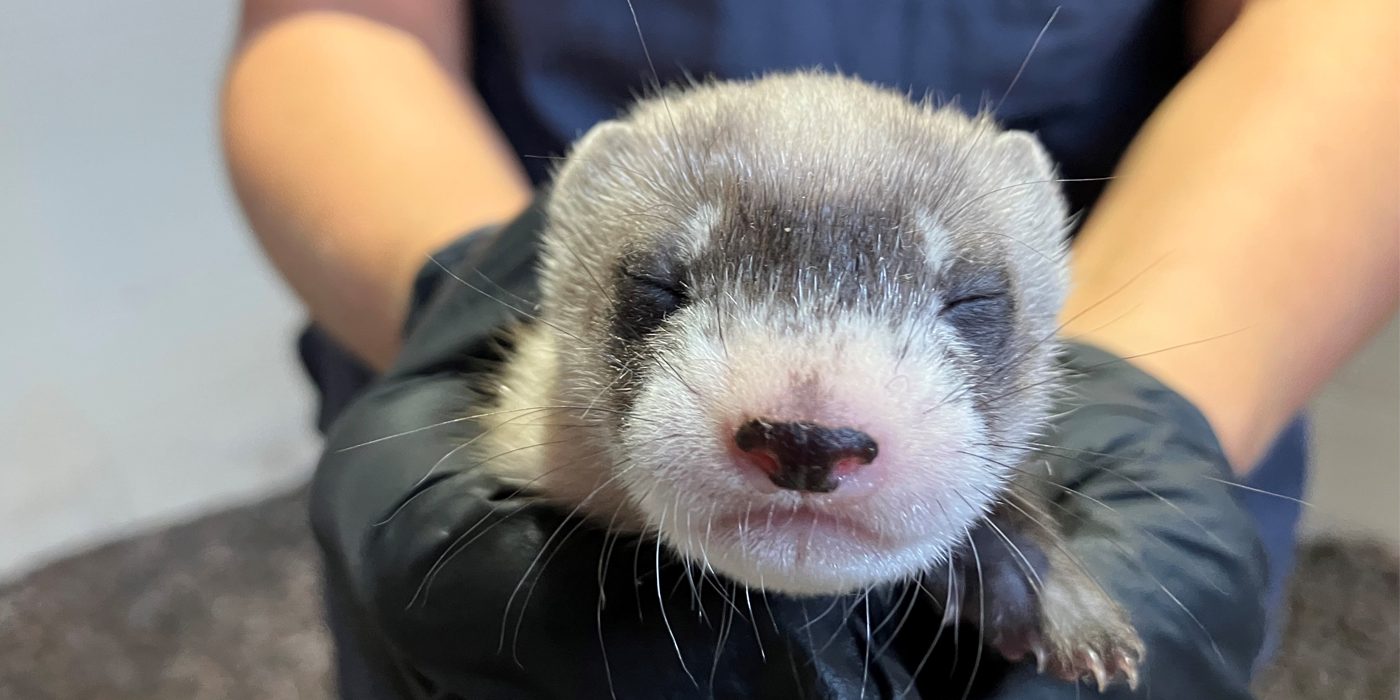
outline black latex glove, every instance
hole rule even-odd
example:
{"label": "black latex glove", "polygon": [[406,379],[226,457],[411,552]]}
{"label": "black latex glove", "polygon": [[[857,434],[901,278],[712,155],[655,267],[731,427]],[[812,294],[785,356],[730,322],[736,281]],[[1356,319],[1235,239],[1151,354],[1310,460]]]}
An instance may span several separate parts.
{"label": "black latex glove", "polygon": [[[473,376],[498,358],[488,339],[493,329],[521,311],[533,313],[535,247],[541,218],[533,208],[501,232],[471,235],[423,269],[404,350],[393,368],[353,403],[331,428],[313,488],[313,522],[333,579],[346,591],[424,697],[501,698],[824,698],[963,697],[973,666],[979,669],[971,698],[1091,698],[1093,690],[1038,675],[1033,667],[1007,665],[988,649],[979,655],[977,631],[966,625],[946,631],[929,654],[941,614],[936,604],[910,586],[863,597],[796,600],[688,578],[685,568],[651,541],[611,537],[598,528],[509,493],[453,450],[479,429],[472,421],[442,422],[471,414]],[[1070,346],[1064,356],[1076,397],[1063,408],[1045,444],[1057,502],[1051,509],[1069,526],[1068,547],[1128,610],[1147,647],[1147,664],[1138,696],[1157,698],[1248,698],[1248,671],[1262,640],[1265,560],[1254,526],[1224,481],[1231,478],[1218,444],[1201,414],[1181,397],[1119,359],[1086,346]],[[1108,696],[1131,696],[1120,686]]]}

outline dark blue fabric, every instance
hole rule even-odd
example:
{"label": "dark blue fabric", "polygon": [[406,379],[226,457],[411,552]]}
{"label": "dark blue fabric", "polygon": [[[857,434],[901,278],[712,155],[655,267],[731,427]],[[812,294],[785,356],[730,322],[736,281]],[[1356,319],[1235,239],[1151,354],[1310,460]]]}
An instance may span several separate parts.
{"label": "dark blue fabric", "polygon": [[[1152,0],[634,0],[636,24],[625,0],[477,0],[474,5],[475,84],[536,182],[546,181],[553,157],[596,122],[615,116],[634,96],[646,92],[654,80],[638,35],[639,26],[662,84],[704,77],[737,78],[774,70],[820,67],[856,74],[867,80],[958,104],[969,111],[1000,104],[997,114],[1010,126],[1037,132],[1068,178],[1107,177],[1144,120],[1187,70],[1181,3]],[[1070,183],[1066,186],[1076,208],[1088,209],[1103,183]],[[1002,104],[1023,63],[1026,69]]]}

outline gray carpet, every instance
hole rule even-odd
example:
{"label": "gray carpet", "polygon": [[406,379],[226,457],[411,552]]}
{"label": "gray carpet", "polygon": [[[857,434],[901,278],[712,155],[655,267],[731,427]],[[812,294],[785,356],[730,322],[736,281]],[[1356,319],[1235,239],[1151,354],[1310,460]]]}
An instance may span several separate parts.
{"label": "gray carpet", "polygon": [[[319,614],[317,555],[306,527],[303,493],[298,492],[106,547],[49,566],[0,591],[0,700],[329,700],[331,696],[331,652]],[[1360,540],[1332,539],[1307,543],[1300,553],[1282,651],[1258,681],[1259,697],[1271,700],[1396,700],[1400,673],[1400,562],[1392,548]]]}
{"label": "gray carpet", "polygon": [[1307,543],[1301,548],[1298,565],[1289,590],[1289,611],[1280,652],[1255,684],[1259,698],[1298,700],[1394,700],[1400,697],[1400,568],[1394,548],[1362,539],[1330,538]]}
{"label": "gray carpet", "polygon": [[0,591],[0,700],[329,700],[332,653],[320,617],[318,554],[308,531],[302,494],[296,493],[105,547],[49,566]]}

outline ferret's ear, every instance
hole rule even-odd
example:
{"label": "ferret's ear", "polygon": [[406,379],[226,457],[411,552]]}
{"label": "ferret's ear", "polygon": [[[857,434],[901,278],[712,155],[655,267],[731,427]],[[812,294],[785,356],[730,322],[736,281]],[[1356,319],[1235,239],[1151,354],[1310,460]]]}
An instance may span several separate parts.
{"label": "ferret's ear", "polygon": [[1045,251],[1056,249],[1064,242],[1065,227],[1069,217],[1068,203],[1060,183],[1056,165],[1049,153],[1035,136],[1025,131],[1006,131],[999,135],[995,144],[1003,169],[1004,185],[997,199],[1007,212],[1023,223],[1027,242],[1033,243],[1037,249]]}
{"label": "ferret's ear", "polygon": [[557,164],[554,179],[556,192],[573,192],[586,198],[600,196],[606,193],[608,187],[613,185],[621,170],[616,166],[628,156],[625,136],[631,127],[620,120],[607,120],[596,124],[572,145],[567,158]]}
{"label": "ferret's ear", "polygon": [[624,134],[628,128],[625,123],[617,119],[612,119],[599,122],[589,129],[584,135],[574,142],[570,150],[570,157],[580,156],[587,157],[589,153],[605,152],[610,151],[609,144],[614,142]]}
{"label": "ferret's ear", "polygon": [[1022,177],[1027,181],[1052,180],[1057,177],[1057,169],[1053,160],[1038,138],[1029,132],[1018,130],[1009,130],[1000,134],[996,144],[1005,162],[1009,165],[1008,172],[1013,172]]}

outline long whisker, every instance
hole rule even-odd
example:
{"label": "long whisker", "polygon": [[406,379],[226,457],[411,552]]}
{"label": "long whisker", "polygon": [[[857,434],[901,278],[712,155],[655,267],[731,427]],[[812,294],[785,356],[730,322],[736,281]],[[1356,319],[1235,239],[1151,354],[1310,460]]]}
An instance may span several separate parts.
{"label": "long whisker", "polygon": [[[445,463],[455,454],[469,447],[498,428],[503,426],[510,422],[532,414],[527,413],[514,417],[503,423],[492,427],[449,451],[435,463],[429,469],[409,490],[414,491],[424,484],[441,465]],[[385,519],[371,526],[377,528],[386,525],[390,522],[405,508],[427,491],[418,491],[398,505]],[[510,454],[518,450],[511,450],[480,461],[465,470],[471,471],[481,467],[492,459]]]}
{"label": "long whisker", "polygon": [[[476,529],[488,519],[483,518],[459,535],[444,551],[425,576],[408,605],[410,608],[421,596],[427,604],[426,594],[437,574],[458,554],[492,529],[522,511],[519,508],[472,536]],[[598,453],[592,453],[545,472],[529,482],[520,486],[515,493],[517,495],[523,492],[536,482],[552,473],[556,472],[584,459],[596,457]]]}
{"label": "long whisker", "polygon": [[983,521],[997,534],[1008,548],[1016,557],[1018,564],[1027,580],[1038,594],[1044,590],[1044,581],[1021,550],[990,517]]}
{"label": "long whisker", "polygon": [[[1038,480],[1056,489],[1063,491],[1071,496],[1079,497],[1108,511],[1120,518],[1125,522],[1131,522],[1131,519],[1115,508],[1099,499],[1094,497],[1090,496],[1082,491],[1077,490],[1041,476],[1027,470],[1016,468],[1004,462],[998,461],[985,455],[972,454],[972,452],[959,451],[959,454],[970,456],[984,461],[993,463],[1004,468]],[[1140,528],[1137,532],[1154,540],[1164,546],[1172,546],[1158,535]],[[1014,482],[1010,482],[1012,487],[1019,486]],[[1215,585],[1213,581],[1210,585]]]}
{"label": "long whisker", "polygon": [[600,551],[598,574],[598,585],[599,595],[596,613],[596,623],[599,645],[609,689],[611,700],[617,700],[615,685],[612,675],[610,662],[608,657],[602,619],[603,611],[606,605],[606,573],[612,554],[620,537],[621,533],[614,530],[615,522],[626,501],[619,501],[605,530],[603,545]]}
{"label": "long whisker", "polygon": [[994,114],[998,112],[1022,76],[1042,39],[1061,10],[1061,6],[1056,6],[1049,18],[1038,34],[1017,72],[993,110]]}
{"label": "long whisker", "polygon": [[621,359],[598,349],[578,336],[546,320],[540,315],[528,312],[497,297],[466,281],[430,254],[427,258],[461,284],[512,311],[520,315],[550,328],[563,335],[576,341],[581,347],[594,348],[593,352],[610,359],[623,371],[629,373],[635,374]]}
{"label": "long whisker", "polygon": [[870,608],[868,590],[864,605],[865,637],[863,645],[864,649],[864,658],[862,666],[861,691],[860,696],[861,700],[864,700],[867,691],[871,656],[871,648],[874,642],[870,626]]}
{"label": "long whisker", "polygon": [[[947,567],[948,577],[943,608],[944,614],[938,630],[912,673],[907,684],[897,697],[902,698],[908,695],[913,689],[919,676],[929,661],[949,623],[953,608],[953,598],[955,588],[952,561]],[[937,603],[936,596],[924,586],[922,580],[916,580],[917,587],[927,595],[932,602]]]}
{"label": "long whisker", "polygon": [[1316,505],[1305,500],[1253,487],[1223,479],[1202,475],[1200,478],[1247,491],[1280,499],[1285,500],[1310,508],[1316,508]]}
{"label": "long whisker", "polygon": [[[1184,603],[1153,575],[1123,545],[1110,539],[1104,541],[1119,551],[1127,560],[1138,564],[1140,570],[1190,619],[1206,638],[1223,664],[1225,661],[1224,656],[1210,632],[1194,613],[1190,611]],[[1075,490],[1048,480],[1043,480],[1049,484],[1101,506],[1127,520],[1121,513],[1099,500]],[[1083,522],[1089,522],[1086,517],[1077,513],[1052,499],[1050,505]],[[1153,538],[1165,546],[1172,546],[1144,529],[1138,531]],[[970,453],[963,453],[1007,467],[1008,466],[984,456]],[[1217,592],[1225,593],[1216,583],[1207,581]],[[1021,472],[1035,478],[1043,478],[1028,472]],[[1008,483],[1014,488],[1019,486],[1014,481]],[[1082,564],[1078,564],[1083,571],[1090,572]],[[1067,549],[1060,547],[1061,551],[1069,553]]]}
{"label": "long whisker", "polygon": [[[614,481],[633,469],[636,465],[630,465],[615,473],[596,487],[574,508],[546,542],[541,547],[541,554],[548,550],[555,537],[568,521],[574,517],[583,506]],[[538,583],[539,576],[536,576],[522,602],[518,616],[512,648],[512,657],[515,657],[520,631],[529,602]],[[563,543],[587,521],[583,518],[579,518],[573,528],[564,537],[540,566],[540,577],[551,561],[563,547]],[[534,565],[533,561],[531,567],[527,568],[511,597],[504,608],[508,614],[513,599],[519,588],[529,576]],[[614,468],[623,464],[619,462]]]}
{"label": "long whisker", "polygon": [[669,101],[667,101],[661,87],[659,76],[643,34],[634,4],[631,0],[626,0],[628,8],[631,14],[639,41],[653,78],[654,86],[660,96],[667,111],[668,117],[671,121],[674,132],[679,133],[670,110]]}
{"label": "long whisker", "polygon": [[744,597],[748,612],[748,616],[753,627],[754,637],[759,649],[761,660],[767,662],[767,657],[762,643],[762,639],[758,625],[757,618],[754,612],[751,597],[751,588],[745,584],[744,589]]}
{"label": "long whisker", "polygon": [[461,416],[428,425],[373,439],[337,449],[333,452],[337,454],[362,448],[366,446],[462,422],[522,411],[535,411],[544,410],[551,407],[529,407],[517,409],[500,410]]}
{"label": "long whisker", "polygon": [[560,333],[581,343],[585,342],[581,338],[545,320],[536,314],[530,313],[492,295],[462,278],[432,255],[428,253],[427,258],[458,282],[472,290],[527,318],[543,324]]}
{"label": "long whisker", "polygon": [[[1174,502],[1142,483],[1117,470],[1093,462],[1089,460],[1075,457],[1061,453],[1065,451],[1055,446],[1032,443],[1021,445],[987,443],[993,446],[1008,449],[1017,449],[1055,455],[1095,469],[1123,480],[1153,497],[1176,512],[1199,529],[1223,548],[1229,548],[1226,543]],[[1116,456],[1096,453],[1096,457],[1119,458]]]}
{"label": "long whisker", "polygon": [[986,611],[986,606],[984,584],[984,576],[978,550],[970,532],[965,529],[966,536],[974,557],[978,579],[978,605],[979,609],[978,638],[978,643],[973,666],[968,683],[961,699],[967,700],[977,676],[985,645]]}
{"label": "long whisker", "polygon": [[[909,603],[899,621],[884,643],[873,653],[876,658],[882,657],[892,643],[896,640],[917,604],[917,589],[909,586],[904,586],[899,600],[903,601],[907,596]],[[897,603],[891,613],[881,625],[873,632],[877,634],[893,614],[899,607]]]}
{"label": "long whisker", "polygon": [[555,405],[551,406],[536,406],[492,411],[467,415],[454,418],[373,439],[335,450],[335,454],[362,448],[371,445],[463,422],[523,411],[562,410],[596,411],[626,416],[630,419],[655,423],[660,421],[635,415],[625,411],[590,406]]}
{"label": "long whisker", "polygon": [[[670,637],[682,669],[694,685],[699,689],[699,683],[686,665],[683,653],[666,612],[665,601],[662,596],[661,581],[661,540],[659,536],[656,540],[655,557],[655,572],[657,601],[664,624]],[[666,515],[666,508],[664,505],[659,522],[664,522]]]}
{"label": "long whisker", "polygon": [[[1206,338],[1179,344],[1156,350],[1118,358],[1094,364],[1084,368],[1088,371],[1115,364],[1205,343],[1231,336],[1249,330],[1245,327]],[[1063,380],[1059,376],[1047,380],[1043,380],[1009,390],[1000,394],[988,398],[984,405],[991,406],[996,406],[998,402],[1039,386]]]}
{"label": "long whisker", "polygon": [[[1020,361],[1031,353],[1039,350],[1047,343],[1054,342],[1067,326],[1124,291],[1172,255],[1170,251],[1156,259],[1111,292],[1057,325],[1054,330],[1005,362],[988,376],[988,380],[995,379],[1009,369],[1018,366]],[[966,384],[955,389],[924,413],[932,411],[961,396],[972,388],[972,384]]]}

